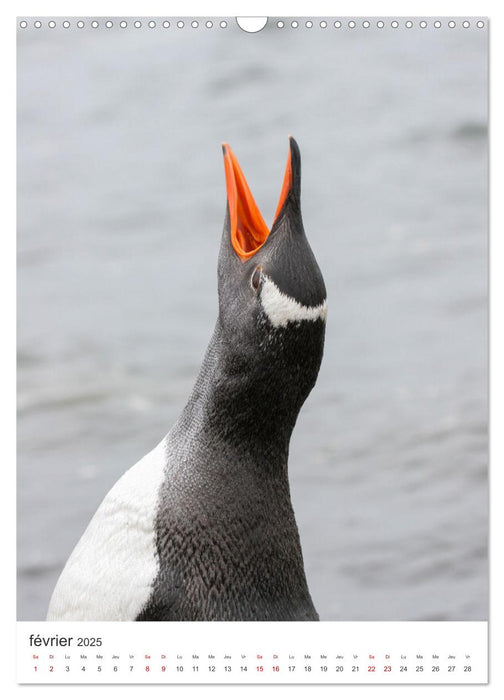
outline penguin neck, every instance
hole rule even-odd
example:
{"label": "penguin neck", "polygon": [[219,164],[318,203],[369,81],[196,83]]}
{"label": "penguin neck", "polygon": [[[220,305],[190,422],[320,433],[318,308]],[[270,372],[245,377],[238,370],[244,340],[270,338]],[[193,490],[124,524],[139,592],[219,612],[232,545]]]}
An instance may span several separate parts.
{"label": "penguin neck", "polygon": [[298,385],[291,375],[275,370],[275,366],[265,362],[250,362],[250,357],[237,356],[225,341],[223,332],[218,321],[190,398],[177,424],[175,432],[177,440],[207,446],[231,457],[238,456],[241,463],[245,461],[253,468],[274,473],[286,473],[290,437],[301,406],[309,390],[302,396]]}

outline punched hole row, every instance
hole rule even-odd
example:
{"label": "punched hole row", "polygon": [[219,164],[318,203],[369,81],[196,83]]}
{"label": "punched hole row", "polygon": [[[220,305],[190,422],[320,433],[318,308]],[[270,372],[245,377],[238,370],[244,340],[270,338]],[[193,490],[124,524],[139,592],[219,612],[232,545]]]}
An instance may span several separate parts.
{"label": "punched hole row", "polygon": [[[193,28],[205,27],[209,29],[215,26],[224,29],[228,27],[228,22],[224,20],[214,22],[210,20],[202,21],[194,20],[187,22],[180,20],[173,22],[166,20],[158,22],[152,20],[143,22],[139,20],[133,20],[129,22],[125,20],[117,21],[118,26],[124,29],[130,26],[137,28],[147,27],[153,29],[159,26],[166,28],[175,27],[181,29],[189,26]],[[374,25],[379,28],[384,28],[389,25],[395,29],[400,27],[402,23],[397,20],[393,20],[389,23],[382,20],[374,22],[365,19],[360,23],[354,20],[345,21],[337,20],[332,23],[333,28],[339,29],[345,26],[351,29],[357,28],[359,25],[366,29],[370,28]],[[277,20],[275,26],[280,29],[287,27],[295,29],[303,26],[309,29],[316,27],[318,23],[311,20],[302,21],[296,20],[289,21]],[[443,27],[443,22],[436,20],[430,23],[425,20],[414,21],[406,19],[403,23],[406,28],[411,28],[418,26],[423,29],[431,25],[437,29]],[[91,28],[98,28],[102,25],[108,28],[115,27],[115,22],[108,20],[101,22],[97,20],[92,20],[87,23]],[[319,28],[326,29],[332,25],[327,20],[322,20],[318,22]],[[78,28],[86,28],[85,20],[78,20],[73,23]],[[472,23],[468,20],[464,20],[459,23],[463,28],[470,28]],[[41,28],[45,24],[40,20],[36,20],[32,23],[34,28]],[[29,28],[30,24],[25,20],[21,20],[18,25],[23,29]],[[73,25],[69,20],[63,20],[60,25],[66,29]],[[47,23],[48,28],[54,28],[58,26],[56,21],[50,19]],[[485,21],[479,20],[475,22],[475,26],[480,29],[485,27]],[[454,28],[458,25],[454,19],[445,23],[450,28]]]}
{"label": "punched hole row", "polygon": [[[103,26],[110,29],[116,25],[122,28],[126,28],[130,26],[138,29],[143,27],[154,28],[160,26],[164,28],[176,27],[180,29],[190,26],[196,28],[203,26],[207,28],[212,28],[216,26],[224,29],[228,27],[228,23],[225,19],[217,22],[210,20],[201,22],[194,20],[189,23],[182,20],[172,22],[165,20],[161,22],[157,22],[153,20],[143,22],[140,20],[133,20],[129,22],[125,20],[114,22],[110,20],[103,21],[93,20],[87,23],[83,20],[79,20],[72,23],[78,28],[85,28],[87,25],[94,29]],[[73,25],[69,20],[65,20],[60,24],[65,29],[69,28]],[[38,29],[44,26],[43,21],[37,20],[33,22],[33,26]],[[55,20],[51,20],[46,23],[49,28],[55,28],[58,26]],[[30,26],[26,20],[21,20],[19,26],[24,29]]]}
{"label": "punched hole row", "polygon": [[[331,24],[338,29],[346,26],[352,29],[357,28],[359,25],[366,29],[372,27],[374,23],[377,28],[384,28],[389,24],[382,20],[372,22],[368,20],[363,20],[361,24],[354,20],[345,21],[337,20]],[[290,21],[290,23],[283,20],[278,20],[275,25],[279,28],[283,28],[289,26],[295,29],[304,26],[309,29],[317,26],[313,21],[308,20],[303,23],[297,20]],[[404,23],[405,28],[413,28],[416,24],[421,28],[427,28],[430,24],[425,20],[420,20],[416,22],[407,19]],[[397,20],[392,20],[389,25],[393,28],[399,28],[402,23]],[[324,29],[329,27],[330,23],[325,20],[322,20],[317,24]],[[444,25],[440,20],[436,20],[431,23],[434,28],[440,28]],[[471,21],[465,20],[459,23],[464,28],[471,28]],[[457,26],[457,21],[451,20],[445,23],[449,28],[453,28]],[[484,28],[485,22],[479,19],[474,25],[479,28]]]}

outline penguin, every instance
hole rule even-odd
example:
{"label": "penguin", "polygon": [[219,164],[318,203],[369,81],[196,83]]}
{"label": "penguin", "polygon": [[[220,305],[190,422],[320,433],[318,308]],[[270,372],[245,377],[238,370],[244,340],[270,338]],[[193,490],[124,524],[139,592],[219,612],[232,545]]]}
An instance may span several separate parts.
{"label": "penguin", "polygon": [[300,205],[301,167],[299,147],[291,136],[281,195],[270,231],[257,207],[236,157],[229,145],[223,144],[227,205],[218,261],[218,317],[194,388],[177,422],[162,441],[119,479],[104,499],[69,558],[54,589],[47,616],[47,620],[135,621],[314,621],[319,619],[308,589],[298,531],[290,496],[288,473],[289,441],[300,410],[316,381],[323,353],[327,307],[325,283],[304,231]]}

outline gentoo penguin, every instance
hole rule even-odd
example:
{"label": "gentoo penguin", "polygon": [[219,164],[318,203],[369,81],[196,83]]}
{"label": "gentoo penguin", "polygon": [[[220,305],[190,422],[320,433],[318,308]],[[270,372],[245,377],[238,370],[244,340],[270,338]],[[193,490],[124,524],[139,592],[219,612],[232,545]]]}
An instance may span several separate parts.
{"label": "gentoo penguin", "polygon": [[321,273],[304,233],[300,206],[300,153],[292,137],[280,199],[271,232],[261,216],[234,153],[227,144],[223,144],[227,197],[227,207],[218,263],[219,312],[217,322],[192,393],[178,421],[161,443],[121,477],[104,499],[70,557],[56,585],[48,611],[47,620],[318,620],[307,585],[298,531],[291,502],[287,468],[290,437],[302,405],[316,381],[323,352],[326,314],[326,291]]}

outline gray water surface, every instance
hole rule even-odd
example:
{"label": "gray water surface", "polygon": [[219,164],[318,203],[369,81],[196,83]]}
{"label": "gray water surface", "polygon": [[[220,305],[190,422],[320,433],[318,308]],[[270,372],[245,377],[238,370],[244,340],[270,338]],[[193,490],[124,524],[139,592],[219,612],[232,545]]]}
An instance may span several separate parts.
{"label": "gray water surface", "polygon": [[290,481],[310,589],[322,620],[487,620],[488,413],[487,401],[487,32],[476,28],[400,29],[276,29],[271,24],[257,35],[245,34],[231,21],[227,29],[121,28],[35,28],[31,27],[19,31],[18,74],[18,253],[18,447],[18,619],[44,619],[53,587],[66,560],[102,498],[119,476],[155,445],[174,423],[191,389],[217,315],[216,264],[226,202],[221,141],[232,144],[266,221],[271,222],[282,184],[289,133],[297,138],[303,157],[303,213],[307,234],[325,277],[329,306],[325,354],[318,382],[300,414],[291,445]]}

